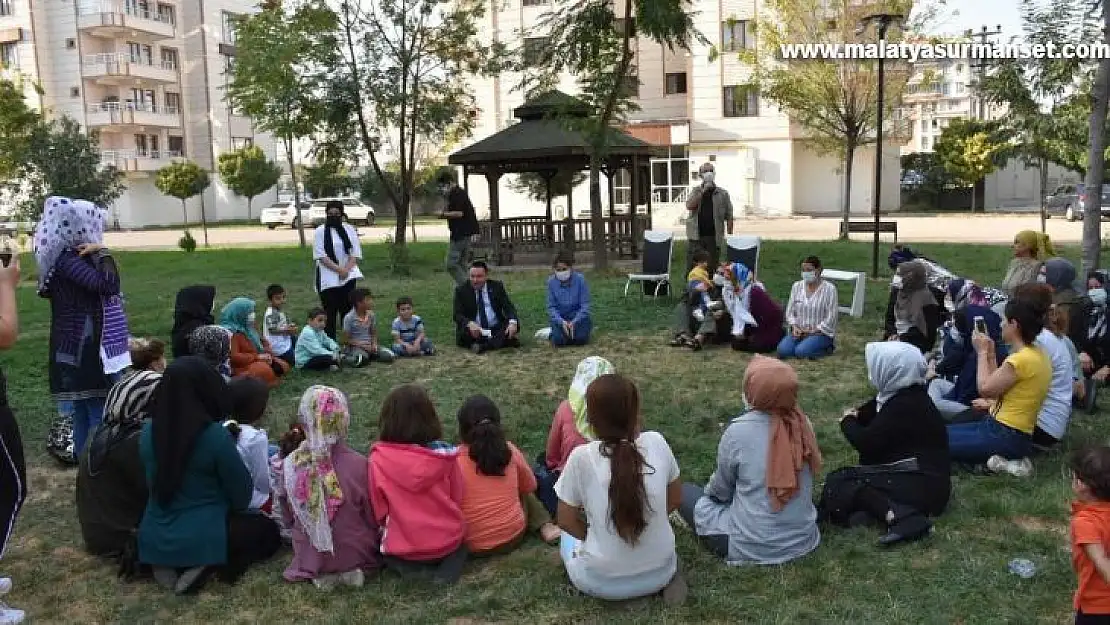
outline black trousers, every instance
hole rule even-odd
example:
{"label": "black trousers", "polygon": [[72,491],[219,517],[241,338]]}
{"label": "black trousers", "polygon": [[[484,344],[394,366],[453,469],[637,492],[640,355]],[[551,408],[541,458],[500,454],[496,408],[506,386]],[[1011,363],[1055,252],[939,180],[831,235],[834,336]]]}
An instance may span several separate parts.
{"label": "black trousers", "polygon": [[356,285],[356,280],[350,280],[343,285],[323,290],[319,294],[321,305],[325,309],[327,319],[325,329],[326,334],[334,340],[337,340],[337,328],[343,317],[351,310],[350,295]]}
{"label": "black trousers", "polygon": [[302,368],[306,370],[323,371],[329,370],[331,366],[340,364],[334,357],[330,356],[319,355],[311,357],[304,365]]}
{"label": "black trousers", "polygon": [[279,528],[275,522],[262,514],[248,512],[229,514],[227,529],[228,559],[226,565],[218,569],[217,574],[220,580],[226,583],[236,583],[251,565],[268,560],[281,548],[282,544]]}
{"label": "black trousers", "polygon": [[866,512],[879,521],[884,521],[887,513],[893,508],[909,507],[929,516],[939,516],[946,508],[950,495],[950,478],[945,475],[933,475],[920,472],[886,472],[864,473],[853,467],[844,467],[829,474],[818,502],[819,519],[839,525],[846,525],[851,515],[858,511]]}
{"label": "black trousers", "polygon": [[682,483],[681,500],[678,511],[681,517],[690,529],[696,535],[700,544],[711,553],[719,558],[727,560],[729,553],[729,536],[720,534],[698,535],[696,529],[694,519],[694,511],[697,503],[704,495],[703,488],[691,483]]}
{"label": "black trousers", "polygon": [[16,518],[26,497],[27,491],[26,468],[20,431],[11,409],[6,405],[0,405],[0,556],[1,558],[10,539]]}
{"label": "black trousers", "polygon": [[465,543],[457,548],[454,552],[442,559],[429,561],[418,561],[406,560],[392,556],[384,556],[384,561],[387,568],[396,572],[405,577],[430,577],[442,583],[453,584],[457,582],[461,576],[469,554]]}
{"label": "black trousers", "polygon": [[1110,614],[1084,614],[1081,609],[1076,611],[1074,625],[1110,625]]}
{"label": "black trousers", "polygon": [[520,347],[519,334],[511,339],[507,339],[505,331],[506,325],[499,325],[490,329],[490,337],[481,336],[476,339],[470,335],[465,326],[457,328],[456,332],[457,342],[458,346],[468,348],[475,344],[481,345],[482,352],[496,350],[506,347]]}

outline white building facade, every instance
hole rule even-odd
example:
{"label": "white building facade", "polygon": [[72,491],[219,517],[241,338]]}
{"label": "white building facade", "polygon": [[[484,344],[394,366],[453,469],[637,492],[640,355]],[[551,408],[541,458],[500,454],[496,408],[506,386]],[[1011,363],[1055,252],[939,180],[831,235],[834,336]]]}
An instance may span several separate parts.
{"label": "white building facade", "polygon": [[[22,75],[26,79],[28,103],[52,116],[68,115],[89,130],[99,132],[102,160],[126,173],[127,192],[110,208],[116,226],[125,228],[182,223],[181,201],[161,194],[154,186],[154,172],[175,159],[188,158],[213,174],[211,187],[200,197],[188,200],[188,221],[199,221],[202,208],[209,221],[247,218],[246,201],[226,189],[215,172],[218,154],[253,143],[273,157],[275,144],[268,135],[256,131],[250,119],[236,114],[224,100],[227,68],[234,63],[235,47],[232,17],[253,11],[254,2],[241,0],[0,0],[0,60],[7,72]],[[255,198],[255,207],[274,199],[275,190]]]}
{"label": "white building facade", "polygon": [[[659,226],[671,226],[686,214],[683,205],[690,186],[697,183],[697,168],[706,161],[715,163],[718,184],[730,192],[737,215],[772,216],[840,214],[844,180],[840,157],[819,155],[806,146],[804,130],[760,96],[750,84],[751,73],[737,57],[742,48],[755,46],[756,24],[763,4],[759,0],[693,0],[690,7],[696,26],[721,53],[712,61],[709,45],[698,45],[691,51],[671,51],[655,42],[636,40],[634,65],[639,78],[638,111],[632,113],[625,130],[638,138],[663,147],[668,156],[653,159],[650,166],[653,209]],[[495,78],[474,78],[471,83],[480,106],[473,140],[479,140],[513,123],[512,110],[524,102],[519,73],[507,73]],[[501,41],[513,48],[522,44],[520,33],[551,8],[549,0],[501,0],[494,2],[479,29],[486,41]],[[854,165],[852,208],[854,213],[871,214],[875,149],[869,147],[858,150]],[[887,211],[898,208],[899,148],[894,143],[884,147],[882,210]],[[511,176],[505,176],[499,189],[502,217],[543,214],[543,206],[512,189]],[[470,185],[472,198],[480,213],[489,204],[485,180]],[[588,187],[584,183],[576,190],[573,201],[576,217],[588,211]],[[630,182],[627,175],[617,175],[615,183],[617,205],[628,203]],[[558,88],[572,95],[578,90],[573,79],[567,77]],[[555,216],[565,215],[565,198],[555,201]],[[533,45],[544,45],[537,32]]]}

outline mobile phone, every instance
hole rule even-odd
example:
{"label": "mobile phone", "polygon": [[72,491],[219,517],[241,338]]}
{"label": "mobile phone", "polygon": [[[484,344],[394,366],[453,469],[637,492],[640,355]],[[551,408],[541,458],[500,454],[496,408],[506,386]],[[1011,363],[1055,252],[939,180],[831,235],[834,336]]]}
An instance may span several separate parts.
{"label": "mobile phone", "polygon": [[2,263],[3,267],[8,267],[13,257],[13,253],[9,251],[0,252],[0,263]]}
{"label": "mobile phone", "polygon": [[974,322],[975,330],[980,333],[985,335],[988,333],[984,318],[981,316],[974,316]]}

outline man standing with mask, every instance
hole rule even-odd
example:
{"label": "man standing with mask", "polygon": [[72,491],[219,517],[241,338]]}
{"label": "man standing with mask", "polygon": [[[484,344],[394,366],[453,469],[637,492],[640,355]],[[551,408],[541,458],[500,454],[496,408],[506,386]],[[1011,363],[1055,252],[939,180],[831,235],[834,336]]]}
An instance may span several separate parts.
{"label": "man standing with mask", "polygon": [[688,216],[686,221],[687,239],[687,268],[693,267],[692,253],[699,247],[709,253],[711,262],[710,267],[716,267],[720,260],[720,251],[725,245],[725,236],[733,234],[733,208],[728,192],[714,184],[715,168],[712,162],[706,162],[698,169],[702,183],[691,191],[687,202]]}
{"label": "man standing with mask", "polygon": [[454,173],[445,169],[438,178],[439,191],[446,197],[446,207],[441,217],[447,219],[450,232],[449,248],[445,259],[445,268],[458,286],[465,284],[469,279],[467,257],[471,244],[478,239],[479,229],[474,207],[466,191],[457,185]]}

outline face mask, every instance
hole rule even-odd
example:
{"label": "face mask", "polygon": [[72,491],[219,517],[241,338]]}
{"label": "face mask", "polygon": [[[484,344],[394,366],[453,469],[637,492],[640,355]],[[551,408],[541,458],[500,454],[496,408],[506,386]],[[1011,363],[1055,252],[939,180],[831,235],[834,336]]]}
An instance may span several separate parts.
{"label": "face mask", "polygon": [[704,183],[709,184],[713,183],[715,176],[715,172],[711,171],[701,173],[701,178]]}
{"label": "face mask", "polygon": [[951,299],[946,298],[944,302],[945,309],[950,313],[955,311],[955,305]]}
{"label": "face mask", "polygon": [[569,280],[571,276],[571,270],[565,270],[563,271],[558,271],[554,272],[555,278],[561,282],[565,282]]}
{"label": "face mask", "polygon": [[891,282],[892,287],[897,288],[901,288],[903,284],[902,276],[898,275],[894,275]]}
{"label": "face mask", "polygon": [[246,320],[248,324],[252,324],[255,322],[256,318],[256,314],[253,312],[248,314]]}
{"label": "face mask", "polygon": [[337,216],[327,215],[325,221],[328,226],[337,227],[342,225],[342,219],[343,219],[341,215]]}
{"label": "face mask", "polygon": [[722,287],[726,285],[727,281],[725,277],[718,274],[713,277],[713,281],[716,286]]}
{"label": "face mask", "polygon": [[1103,288],[1097,288],[1088,290],[1088,296],[1094,304],[1101,306],[1105,305],[1107,302],[1107,291]]}
{"label": "face mask", "polygon": [[1037,278],[1037,282],[1040,283],[1046,283],[1047,281],[1047,276],[1044,274],[1038,274]]}
{"label": "face mask", "polygon": [[817,277],[816,272],[810,271],[801,271],[801,277],[805,283],[810,284],[816,281]]}

